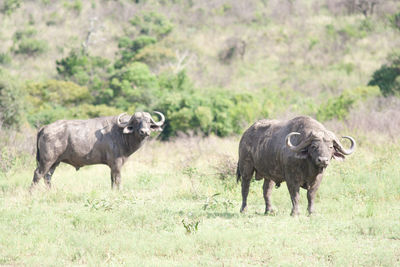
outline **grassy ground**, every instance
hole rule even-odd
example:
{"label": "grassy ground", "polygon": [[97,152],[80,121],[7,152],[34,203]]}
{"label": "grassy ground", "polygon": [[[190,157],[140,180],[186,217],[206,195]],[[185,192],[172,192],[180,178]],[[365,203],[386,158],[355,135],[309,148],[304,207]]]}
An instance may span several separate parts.
{"label": "grassy ground", "polygon": [[123,169],[123,189],[119,192],[110,191],[109,169],[104,166],[89,166],[78,171],[66,165],[60,165],[53,177],[54,189],[46,191],[43,185],[32,194],[27,193],[34,168],[33,163],[0,176],[0,265],[18,265],[37,266],[70,265],[191,266],[195,265],[230,266],[267,265],[278,266],[400,266],[400,168],[398,164],[400,145],[387,142],[373,145],[366,140],[360,141],[358,150],[344,162],[333,162],[327,171],[316,201],[316,216],[306,217],[306,198],[304,189],[301,195],[301,214],[297,219],[289,216],[291,205],[285,184],[273,192],[273,204],[277,211],[273,216],[263,216],[264,206],[261,189],[262,182],[254,182],[251,187],[248,214],[240,214],[240,187],[231,175],[237,156],[238,139],[220,139],[211,137],[206,139],[188,138],[164,143],[150,142],[141,150],[133,155]]}

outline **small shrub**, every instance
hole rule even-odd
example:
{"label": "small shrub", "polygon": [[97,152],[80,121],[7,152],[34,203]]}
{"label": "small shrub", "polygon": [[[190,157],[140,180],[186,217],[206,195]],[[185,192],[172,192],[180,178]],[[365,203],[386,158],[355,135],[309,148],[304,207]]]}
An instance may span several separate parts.
{"label": "small shrub", "polygon": [[236,175],[237,167],[237,161],[234,160],[231,156],[227,155],[221,155],[217,161],[216,166],[215,164],[214,168],[219,179],[224,180],[229,179],[235,176]]}
{"label": "small shrub", "polygon": [[28,27],[28,28],[21,30],[16,31],[13,36],[14,43],[15,42],[17,42],[27,38],[31,38],[35,36],[37,33],[36,29],[31,27]]}
{"label": "small shrub", "polygon": [[400,30],[400,12],[394,14],[389,17],[389,20],[392,26],[397,29]]}
{"label": "small shrub", "polygon": [[74,0],[74,1],[70,3],[68,2],[64,2],[64,6],[69,9],[75,12],[79,15],[81,13],[83,6],[83,4],[81,0]]}
{"label": "small shrub", "polygon": [[221,208],[221,207],[225,209],[225,212],[230,208],[234,207],[233,203],[231,200],[223,199],[225,198],[220,199],[216,197],[222,194],[221,193],[217,193],[209,197],[207,197],[205,202],[203,206],[203,210],[212,209],[210,210],[215,210]]}
{"label": "small shrub", "polygon": [[6,173],[8,172],[16,165],[17,161],[17,157],[15,153],[13,153],[14,151],[9,148],[5,147],[3,147],[0,151],[0,173]]}
{"label": "small shrub", "polygon": [[33,56],[45,53],[48,49],[48,45],[46,41],[28,38],[25,38],[20,40],[15,51],[15,53],[20,54],[24,54],[29,56]]}
{"label": "small shrub", "polygon": [[11,63],[12,59],[10,54],[6,52],[4,53],[0,53],[0,64],[3,65],[9,65]]}
{"label": "small shrub", "polygon": [[1,6],[0,7],[0,12],[7,15],[10,15],[18,9],[21,5],[22,0],[3,0],[3,2]]}
{"label": "small shrub", "polygon": [[218,57],[221,62],[227,64],[231,63],[235,58],[239,57],[243,59],[245,53],[246,47],[246,42],[243,40],[239,38],[235,37],[231,37],[226,40],[223,49],[219,52]]}
{"label": "small shrub", "polygon": [[186,234],[193,234],[197,232],[198,231],[198,227],[200,222],[199,220],[194,220],[186,221],[185,219],[181,219],[183,220],[181,221],[186,231]]}

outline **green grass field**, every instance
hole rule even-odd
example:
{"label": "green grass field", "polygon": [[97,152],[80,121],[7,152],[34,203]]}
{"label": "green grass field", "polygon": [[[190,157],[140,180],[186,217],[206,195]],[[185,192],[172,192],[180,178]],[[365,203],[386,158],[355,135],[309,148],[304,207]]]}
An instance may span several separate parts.
{"label": "green grass field", "polygon": [[311,217],[306,216],[306,201],[305,190],[301,192],[301,215],[296,218],[289,217],[291,206],[289,195],[285,184],[273,192],[273,204],[277,212],[271,216],[263,216],[262,182],[252,182],[247,215],[239,213],[241,200],[240,187],[231,173],[237,157],[238,138],[222,139],[211,137],[206,139],[188,138],[162,143],[155,141],[149,143],[138,152],[133,155],[124,167],[122,175],[123,188],[120,192],[111,191],[108,167],[99,165],[86,167],[77,172],[69,165],[60,165],[53,177],[53,190],[47,191],[43,184],[30,195],[28,191],[35,166],[33,162],[10,171],[0,177],[0,265],[21,266],[51,266],[70,265],[107,266],[119,265],[136,266],[362,266],[391,266],[400,265],[400,168],[399,163],[400,145],[389,141],[382,141],[376,144],[367,140],[359,141],[358,150],[343,162],[332,162],[326,173],[316,199],[316,214]]}

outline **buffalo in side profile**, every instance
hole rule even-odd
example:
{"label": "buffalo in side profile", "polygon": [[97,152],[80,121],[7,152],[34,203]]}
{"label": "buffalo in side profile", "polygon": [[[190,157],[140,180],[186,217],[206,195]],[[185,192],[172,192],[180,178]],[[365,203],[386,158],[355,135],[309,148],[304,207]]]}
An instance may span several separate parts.
{"label": "buffalo in side profile", "polygon": [[162,113],[156,112],[162,119],[156,123],[148,112],[137,112],[133,116],[129,116],[124,112],[118,116],[102,117],[85,120],[60,120],[41,128],[37,135],[37,152],[36,157],[38,165],[34,173],[31,189],[36,185],[43,176],[48,187],[51,187],[51,179],[56,167],[62,162],[67,163],[78,169],[83,166],[95,164],[104,164],[109,166],[111,170],[111,187],[119,189],[121,181],[120,171],[124,163],[130,155],[140,148],[149,136],[151,131],[162,131],[162,125],[164,124],[165,118]]}
{"label": "buffalo in side profile", "polygon": [[263,193],[266,206],[264,213],[268,214],[271,210],[271,192],[274,185],[279,187],[282,182],[286,181],[293,205],[291,215],[298,215],[299,188],[307,189],[308,211],[310,215],[314,210],[313,205],[316,192],[321,182],[323,174],[331,159],[343,159],[354,152],[356,144],[354,139],[349,136],[342,137],[350,140],[351,144],[350,149],[345,149],[333,132],[329,131],[319,122],[309,117],[301,116],[288,121],[268,120],[262,120],[258,121],[245,131],[240,141],[237,174],[238,182],[242,177],[242,205],[240,211],[245,211],[247,206],[247,198],[251,179],[254,173],[256,181],[264,178]]}

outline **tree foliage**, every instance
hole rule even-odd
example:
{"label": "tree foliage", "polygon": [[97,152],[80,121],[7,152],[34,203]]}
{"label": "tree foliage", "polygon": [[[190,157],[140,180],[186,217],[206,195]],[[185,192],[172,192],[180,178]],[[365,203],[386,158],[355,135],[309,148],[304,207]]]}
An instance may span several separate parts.
{"label": "tree foliage", "polygon": [[377,70],[373,74],[372,78],[368,84],[372,86],[377,85],[381,91],[384,96],[395,95],[400,95],[400,52],[396,52],[389,55],[388,59],[388,63],[383,65]]}

